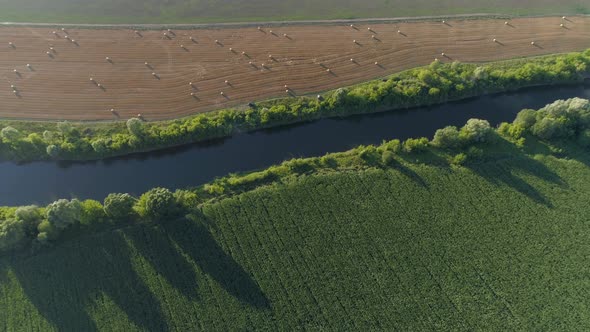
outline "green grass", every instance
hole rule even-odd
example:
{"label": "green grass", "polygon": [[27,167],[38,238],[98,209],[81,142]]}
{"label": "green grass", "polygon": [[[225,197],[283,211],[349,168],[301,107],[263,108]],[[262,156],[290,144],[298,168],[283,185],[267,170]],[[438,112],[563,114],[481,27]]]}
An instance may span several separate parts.
{"label": "green grass", "polygon": [[197,23],[284,20],[363,18],[486,13],[493,13],[510,15],[583,14],[590,14],[590,5],[585,0],[526,0],[522,1],[508,0],[471,1],[459,0],[371,0],[365,1],[355,0],[344,2],[336,0],[285,0],[280,2],[268,0],[233,0],[229,1],[209,0],[175,0],[171,1],[143,0],[122,0],[118,1],[106,0],[0,0],[0,21],[27,22],[86,23]]}
{"label": "green grass", "polygon": [[578,331],[590,329],[587,294],[590,290],[587,237],[590,231],[590,153],[572,144],[550,145],[528,138],[523,150],[506,141],[485,148],[486,160],[470,162],[463,167],[449,166],[444,153],[434,150],[421,155],[397,156],[393,167],[340,168],[291,178],[241,194],[204,204],[200,215],[159,224],[144,223],[69,240],[35,255],[18,254],[0,259],[0,330],[126,331],[137,330],[319,330],[523,330]]}

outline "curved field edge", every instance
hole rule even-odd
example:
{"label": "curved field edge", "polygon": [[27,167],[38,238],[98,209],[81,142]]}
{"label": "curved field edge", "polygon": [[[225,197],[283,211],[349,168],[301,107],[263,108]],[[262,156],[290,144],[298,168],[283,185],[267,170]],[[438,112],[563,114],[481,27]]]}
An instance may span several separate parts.
{"label": "curved field edge", "polygon": [[255,1],[231,1],[231,3],[182,1],[169,2],[164,4],[153,1],[131,1],[113,2],[82,0],[83,1],[60,0],[44,1],[24,0],[17,2],[6,0],[0,0],[0,7],[4,8],[0,16],[0,21],[24,22],[95,23],[201,23],[280,20],[285,21],[318,19],[342,19],[383,17],[384,15],[411,16],[490,13],[522,16],[526,15],[559,14],[590,14],[590,7],[579,0],[566,0],[558,2],[545,0],[533,2],[516,3],[510,0],[475,1],[467,2],[455,0],[435,1],[424,1],[420,2],[404,0],[393,3],[373,0],[349,3],[344,8],[340,2],[331,0],[315,1],[306,1],[286,0],[279,5],[265,0]]}
{"label": "curved field edge", "polygon": [[[579,139],[588,131],[572,123],[574,119],[590,123],[590,104],[577,99],[566,102],[558,102],[538,113],[523,112],[514,123],[500,126],[486,141],[452,149],[427,147],[420,152],[395,152],[392,159],[383,159],[383,155],[396,149],[393,142],[326,156],[323,170],[304,168],[320,162],[321,158],[292,161],[279,166],[298,170],[290,175],[243,192],[203,203],[184,217],[167,217],[141,222],[131,220],[115,225],[105,222],[99,232],[73,238],[33,254],[16,254],[0,257],[0,324],[8,330],[250,330],[257,329],[396,330],[587,330],[590,324],[586,311],[588,283],[587,246],[590,154]],[[541,124],[562,118],[565,131],[543,140],[536,136],[551,133]],[[448,162],[463,152],[469,157],[462,162]],[[71,238],[84,227],[73,225],[68,234]]]}
{"label": "curved field edge", "polygon": [[412,69],[377,80],[331,91],[312,97],[308,96],[264,101],[246,108],[222,110],[173,120],[157,122],[144,122],[139,119],[131,119],[124,123],[80,123],[62,122],[56,123],[1,120],[0,159],[20,161],[47,160],[91,160],[149,151],[229,136],[242,132],[325,118],[409,108],[447,102],[485,94],[512,91],[522,88],[539,85],[582,83],[590,74],[590,49],[582,52],[519,59],[482,64],[442,63],[435,61],[429,66]]}

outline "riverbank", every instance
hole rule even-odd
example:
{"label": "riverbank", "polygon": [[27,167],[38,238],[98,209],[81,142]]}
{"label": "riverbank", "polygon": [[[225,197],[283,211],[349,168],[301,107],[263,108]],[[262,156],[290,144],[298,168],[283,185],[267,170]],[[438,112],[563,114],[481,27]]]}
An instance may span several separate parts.
{"label": "riverbank", "polygon": [[590,63],[590,51],[505,61],[479,65],[471,64],[433,62],[430,66],[413,69],[386,78],[325,93],[320,98],[302,97],[273,100],[259,103],[246,110],[223,110],[170,121],[148,122],[132,119],[126,123],[105,123],[95,124],[62,122],[57,125],[43,122],[2,121],[2,141],[0,145],[0,157],[5,160],[27,161],[38,160],[87,160],[100,159],[132,153],[160,149],[229,136],[238,132],[244,132],[325,118],[408,108],[424,105],[431,105],[491,93],[516,90],[524,87],[548,84],[579,83],[587,76]]}
{"label": "riverbank", "polygon": [[[78,233],[92,232],[103,227],[112,227],[113,223],[135,220],[157,220],[182,215],[204,205],[265,186],[288,183],[298,178],[320,173],[342,172],[372,168],[403,168],[408,164],[425,164],[437,167],[474,167],[481,163],[496,162],[512,158],[521,158],[539,154],[559,158],[566,156],[575,157],[567,151],[584,154],[590,145],[590,127],[586,120],[590,115],[590,103],[587,99],[574,98],[566,101],[557,101],[537,111],[522,110],[512,123],[502,123],[496,130],[485,120],[470,119],[463,127],[448,126],[437,131],[431,141],[426,137],[387,141],[380,145],[360,146],[346,152],[328,154],[322,157],[293,159],[263,170],[230,175],[189,190],[179,189],[173,193],[167,189],[153,189],[137,198],[127,194],[108,195],[103,204],[95,200],[59,200],[42,208],[35,207],[5,208],[0,209],[1,230],[0,249],[10,250],[24,246],[37,250],[41,246],[63,237],[68,238]],[[530,169],[534,173],[539,169]],[[539,199],[533,194],[532,199]]]}

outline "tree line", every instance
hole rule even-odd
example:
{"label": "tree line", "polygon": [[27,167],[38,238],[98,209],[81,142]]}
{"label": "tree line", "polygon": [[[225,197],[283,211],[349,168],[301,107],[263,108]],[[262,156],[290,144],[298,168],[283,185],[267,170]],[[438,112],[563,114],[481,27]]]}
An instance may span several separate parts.
{"label": "tree line", "polygon": [[125,123],[86,125],[61,122],[54,124],[34,124],[23,122],[7,123],[0,131],[0,158],[6,160],[73,160],[98,159],[135,152],[150,150],[227,136],[240,132],[298,122],[309,121],[321,118],[405,108],[434,104],[489,93],[507,91],[533,85],[580,82],[590,71],[590,50],[582,52],[528,59],[500,62],[483,65],[434,62],[428,66],[409,70],[383,79],[335,90],[317,98],[303,97],[279,99],[254,104],[246,111],[231,109],[201,114],[181,119],[158,122],[145,122],[137,118],[130,119]]}
{"label": "tree line", "polygon": [[436,131],[433,138],[410,138],[404,141],[395,139],[376,146],[361,146],[345,152],[328,154],[321,157],[289,160],[261,171],[230,175],[194,189],[170,191],[164,188],[155,188],[138,197],[123,193],[109,194],[102,203],[95,200],[60,199],[44,207],[30,206],[0,208],[0,253],[28,247],[35,252],[62,239],[127,223],[142,222],[164,222],[193,212],[206,202],[253,189],[260,186],[289,180],[299,175],[328,170],[374,167],[394,167],[400,158],[420,155],[428,151],[446,155],[450,164],[458,166],[471,161],[476,161],[484,156],[483,147],[503,139],[521,148],[529,137],[550,143],[562,141],[572,142],[585,149],[590,148],[590,101],[578,98],[566,100],[559,100],[538,110],[525,109],[520,111],[512,123],[502,123],[496,128],[491,127],[487,120],[471,119],[462,127],[449,126]]}

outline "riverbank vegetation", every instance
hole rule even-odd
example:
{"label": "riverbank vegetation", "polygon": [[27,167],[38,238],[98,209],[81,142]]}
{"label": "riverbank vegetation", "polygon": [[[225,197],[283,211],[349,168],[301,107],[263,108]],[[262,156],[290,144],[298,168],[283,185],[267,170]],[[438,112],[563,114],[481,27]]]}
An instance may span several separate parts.
{"label": "riverbank vegetation", "polygon": [[[564,143],[577,145],[582,149],[590,148],[590,101],[574,97],[573,99],[557,101],[537,111],[528,109],[520,111],[513,123],[502,123],[496,130],[485,120],[471,119],[461,128],[450,126],[436,131],[433,138],[411,138],[404,141],[394,140],[386,142],[379,146],[361,146],[347,152],[330,154],[322,157],[291,160],[264,170],[241,174],[235,174],[215,180],[200,187],[172,192],[164,188],[156,188],[136,198],[128,194],[110,194],[102,203],[94,200],[60,199],[45,207],[27,206],[15,208],[8,207],[0,209],[0,252],[23,248],[36,251],[63,238],[116,226],[120,223],[133,223],[141,221],[172,219],[194,212],[199,206],[263,186],[290,181],[294,178],[310,174],[370,168],[395,168],[406,163],[421,162],[445,166],[476,165],[487,160],[518,157],[532,144]],[[559,148],[548,145],[552,149],[559,153]]]}
{"label": "riverbank vegetation", "polygon": [[590,193],[590,102],[580,99],[556,102],[537,111],[523,109],[514,121],[492,129],[484,120],[473,119],[461,128],[447,127],[436,132],[433,139],[395,140],[316,158],[292,160],[265,170],[229,176],[192,190],[172,192],[158,187],[138,198],[125,194],[111,194],[103,202],[60,200],[45,207],[2,208],[0,227],[3,250],[18,244],[22,249],[5,252],[0,259],[0,325],[9,330],[191,330],[319,329],[338,330],[588,330],[590,322],[585,314],[588,288],[587,240]]}
{"label": "riverbank vegetation", "polygon": [[590,74],[590,50],[583,52],[482,64],[443,63],[436,61],[429,66],[410,70],[382,79],[325,93],[319,98],[303,97],[280,99],[262,102],[245,110],[231,109],[202,114],[180,119],[160,122],[145,122],[136,118],[123,122],[93,124],[62,122],[57,123],[6,121],[0,122],[0,159],[22,161],[54,159],[59,160],[76,160],[99,159],[136,152],[152,150],[232,135],[241,132],[299,122],[316,120],[321,118],[408,108],[445,102],[490,93],[509,91],[536,85],[579,83]]}

